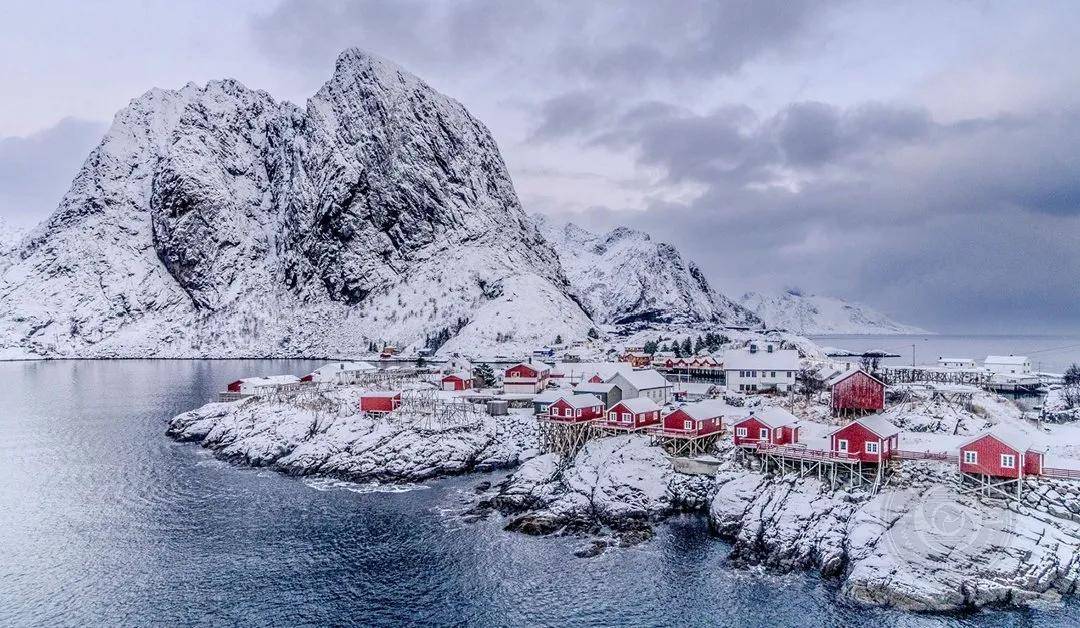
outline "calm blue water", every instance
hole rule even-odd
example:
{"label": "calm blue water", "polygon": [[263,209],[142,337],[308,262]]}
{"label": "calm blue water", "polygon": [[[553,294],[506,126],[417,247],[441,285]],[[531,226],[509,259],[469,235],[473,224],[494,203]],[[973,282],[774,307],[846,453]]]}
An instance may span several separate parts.
{"label": "calm blue water", "polygon": [[971,358],[980,364],[989,355],[1024,355],[1029,357],[1036,371],[1062,373],[1071,363],[1080,363],[1080,335],[1020,335],[1016,336],[994,335],[887,335],[833,335],[811,337],[820,345],[855,351],[880,350],[901,354],[899,358],[884,359],[884,363],[910,365],[914,354],[915,363],[922,365],[935,365],[939,357]]}
{"label": "calm blue water", "polygon": [[652,626],[839,625],[871,620],[881,625],[1075,625],[1080,612],[1076,605],[1042,611],[993,612],[961,617],[921,617],[859,610],[836,602],[832,586],[804,573],[780,577],[729,568],[725,544],[709,536],[701,520],[687,516],[660,527],[656,539],[638,548],[610,551],[592,560],[573,557],[585,540],[537,538],[502,532],[500,520],[466,525],[457,517],[474,485],[493,476],[475,476],[431,483],[425,488],[397,494],[314,489],[308,482],[263,471],[237,469],[214,460],[195,445],[174,443],[162,436],[167,417],[208,400],[226,382],[241,375],[306,372],[313,363],[301,361],[76,361],[0,363],[0,626],[45,625],[483,625]]}

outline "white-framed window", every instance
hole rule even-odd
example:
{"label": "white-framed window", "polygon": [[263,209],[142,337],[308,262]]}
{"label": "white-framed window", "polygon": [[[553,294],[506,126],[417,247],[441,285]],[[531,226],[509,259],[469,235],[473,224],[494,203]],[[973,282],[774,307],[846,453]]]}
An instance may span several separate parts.
{"label": "white-framed window", "polygon": [[848,440],[844,439],[839,439],[837,442],[837,448],[839,452],[848,452]]}
{"label": "white-framed window", "polygon": [[693,424],[695,423],[691,420],[687,419],[688,420],[684,420],[684,430],[689,431],[693,429]]}
{"label": "white-framed window", "polygon": [[609,420],[614,421],[618,420],[617,419],[617,413],[613,411],[614,412],[609,412]]}
{"label": "white-framed window", "polygon": [[770,377],[775,378],[777,374],[776,371],[771,371],[771,373]]}
{"label": "white-framed window", "polygon": [[769,435],[769,430],[766,428],[760,428],[759,431],[759,438],[762,439],[767,439]]}
{"label": "white-framed window", "polygon": [[736,435],[740,437],[746,437],[747,435],[747,428],[745,427],[737,427],[736,430]]}
{"label": "white-framed window", "polygon": [[874,454],[878,453],[878,442],[865,442],[865,452],[867,453]]}
{"label": "white-framed window", "polygon": [[576,416],[579,417],[582,415],[582,411],[581,409],[577,409],[576,412]]}
{"label": "white-framed window", "polygon": [[978,464],[978,451],[964,451],[963,454],[964,464]]}
{"label": "white-framed window", "polygon": [[623,412],[622,417],[623,422],[631,422],[632,418],[632,414],[628,412]]}
{"label": "white-framed window", "polygon": [[1001,454],[1001,467],[1007,469],[1012,469],[1016,467],[1016,457],[1011,454]]}

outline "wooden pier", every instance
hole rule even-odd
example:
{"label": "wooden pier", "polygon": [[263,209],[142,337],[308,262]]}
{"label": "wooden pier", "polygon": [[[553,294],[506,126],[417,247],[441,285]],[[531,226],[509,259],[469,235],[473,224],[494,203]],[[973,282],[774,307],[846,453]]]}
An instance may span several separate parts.
{"label": "wooden pier", "polygon": [[537,416],[538,428],[539,449],[546,453],[557,453],[563,456],[565,460],[571,459],[595,433],[591,421],[563,421],[553,420],[545,415]]}
{"label": "wooden pier", "polygon": [[702,435],[681,433],[670,430],[665,430],[661,427],[652,427],[647,429],[652,445],[663,447],[671,456],[692,457],[706,454],[722,436],[721,431]]}
{"label": "wooden pier", "polygon": [[861,461],[856,455],[819,450],[797,445],[776,445],[768,443],[759,443],[747,449],[756,453],[761,461],[763,472],[775,472],[781,474],[796,473],[801,478],[816,476],[818,480],[829,483],[832,489],[844,486],[870,486],[871,493],[876,493],[884,479],[890,462],[874,463]]}

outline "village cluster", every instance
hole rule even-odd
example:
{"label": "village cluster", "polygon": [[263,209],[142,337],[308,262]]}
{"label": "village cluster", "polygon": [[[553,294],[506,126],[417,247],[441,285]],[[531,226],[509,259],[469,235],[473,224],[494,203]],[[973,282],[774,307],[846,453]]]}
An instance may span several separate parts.
{"label": "village cluster", "polygon": [[[345,362],[327,364],[302,377],[278,376],[239,379],[229,384],[221,400],[286,392],[320,384],[361,384],[360,411],[383,416],[403,411],[402,400],[420,386],[496,416],[508,414],[510,408],[530,408],[537,423],[538,449],[571,457],[589,440],[613,435],[644,434],[668,452],[678,468],[709,469],[720,461],[711,455],[725,436],[743,458],[767,470],[794,471],[839,484],[866,485],[876,492],[892,468],[904,460],[934,460],[956,464],[962,491],[1005,498],[1020,498],[1026,477],[1080,478],[1080,471],[1045,465],[1045,452],[1021,432],[998,425],[948,451],[919,451],[903,448],[902,430],[882,416],[887,404],[887,370],[871,372],[856,362],[811,363],[796,350],[770,340],[729,349],[718,355],[682,357],[666,352],[647,353],[637,347],[623,351],[616,361],[547,363],[535,358],[501,366],[501,377],[487,363],[475,366],[458,358],[438,369]],[[796,388],[808,388],[812,376],[816,388],[828,394],[829,424],[799,419],[793,412]],[[1024,377],[1031,372],[1028,358],[991,358],[986,363],[1010,376]],[[928,367],[939,378],[950,372],[964,377],[976,368],[970,360],[943,359],[940,368]],[[910,370],[899,375],[910,379],[918,374]]]}

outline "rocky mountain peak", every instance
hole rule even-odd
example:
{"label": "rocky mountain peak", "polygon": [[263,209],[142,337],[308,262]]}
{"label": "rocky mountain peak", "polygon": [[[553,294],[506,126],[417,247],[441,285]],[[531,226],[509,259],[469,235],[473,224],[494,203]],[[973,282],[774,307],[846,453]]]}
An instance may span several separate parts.
{"label": "rocky mountain peak", "polygon": [[[541,333],[582,338],[592,323],[570,295],[558,259],[525,217],[493,137],[465,108],[394,64],[352,48],[339,57],[333,75],[302,109],[228,79],[173,90],[151,89],[118,113],[112,126],[85,164],[55,214],[41,226],[0,281],[8,298],[0,309],[0,340],[29,354],[51,355],[127,354],[135,342],[181,355],[295,354],[297,347],[325,346],[328,354],[378,338],[406,346],[451,326],[462,335],[459,345],[491,335],[530,347]],[[554,316],[556,320],[490,323],[470,328],[469,321],[516,308],[515,317]],[[540,310],[506,300],[538,297],[550,306]]]}

